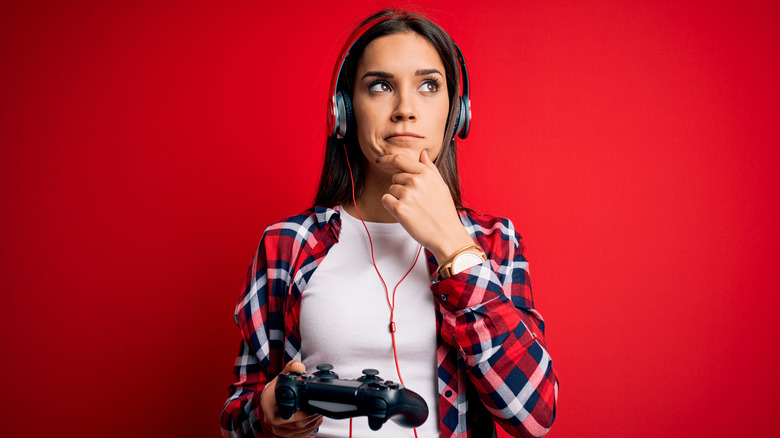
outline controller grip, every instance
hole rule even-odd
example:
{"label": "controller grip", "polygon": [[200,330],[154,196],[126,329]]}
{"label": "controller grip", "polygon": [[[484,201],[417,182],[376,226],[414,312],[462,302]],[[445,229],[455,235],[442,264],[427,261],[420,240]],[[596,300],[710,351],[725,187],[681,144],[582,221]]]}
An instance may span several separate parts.
{"label": "controller grip", "polygon": [[428,408],[424,399],[415,392],[406,390],[404,395],[402,404],[396,407],[396,411],[391,417],[392,421],[401,426],[409,428],[416,428],[422,425],[426,420],[428,416]]}
{"label": "controller grip", "polygon": [[298,410],[297,396],[294,390],[285,386],[276,386],[275,394],[280,416],[286,420],[290,419],[294,413]]}

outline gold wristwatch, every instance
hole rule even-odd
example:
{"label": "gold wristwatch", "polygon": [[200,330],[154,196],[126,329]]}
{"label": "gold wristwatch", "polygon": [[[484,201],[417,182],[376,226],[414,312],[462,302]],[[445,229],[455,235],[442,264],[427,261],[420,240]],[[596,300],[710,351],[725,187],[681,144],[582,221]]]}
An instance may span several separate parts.
{"label": "gold wristwatch", "polygon": [[[474,244],[462,248],[455,252],[441,263],[437,270],[438,275],[440,280],[444,279],[484,262],[487,260],[486,256],[479,246]],[[465,252],[471,249],[476,249],[480,251],[479,253],[469,252]]]}

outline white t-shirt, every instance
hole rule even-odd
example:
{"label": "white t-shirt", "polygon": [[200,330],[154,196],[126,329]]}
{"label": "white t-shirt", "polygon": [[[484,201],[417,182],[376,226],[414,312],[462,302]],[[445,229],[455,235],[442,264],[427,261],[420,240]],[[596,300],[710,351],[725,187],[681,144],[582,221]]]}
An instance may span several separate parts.
{"label": "white t-shirt", "polygon": [[[389,328],[390,312],[387,295],[372,263],[368,237],[361,221],[345,212],[342,206],[341,211],[342,228],[338,243],[334,245],[314,273],[302,295],[300,325],[303,361],[309,374],[315,373],[317,364],[330,363],[341,379],[352,379],[362,376],[362,369],[375,368],[383,379],[398,382]],[[423,249],[410,274],[398,286],[395,296],[396,339],[400,370],[406,387],[422,396],[428,405],[429,417],[418,430],[418,437],[439,437],[435,308]],[[387,286],[391,303],[393,299],[393,289],[410,268],[420,245],[397,223],[367,223],[373,242],[376,264]],[[413,431],[389,421],[378,431],[370,430],[366,416],[353,418],[353,437],[382,438],[414,437]],[[349,420],[334,420],[326,417],[317,436],[323,438],[349,436]]]}

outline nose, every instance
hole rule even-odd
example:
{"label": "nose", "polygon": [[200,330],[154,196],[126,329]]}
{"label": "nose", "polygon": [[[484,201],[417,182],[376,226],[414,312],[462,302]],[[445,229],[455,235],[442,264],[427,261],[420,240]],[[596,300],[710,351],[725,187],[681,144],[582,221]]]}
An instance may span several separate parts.
{"label": "nose", "polygon": [[391,117],[393,121],[412,121],[416,120],[416,111],[414,105],[413,91],[403,90],[396,94],[396,104]]}

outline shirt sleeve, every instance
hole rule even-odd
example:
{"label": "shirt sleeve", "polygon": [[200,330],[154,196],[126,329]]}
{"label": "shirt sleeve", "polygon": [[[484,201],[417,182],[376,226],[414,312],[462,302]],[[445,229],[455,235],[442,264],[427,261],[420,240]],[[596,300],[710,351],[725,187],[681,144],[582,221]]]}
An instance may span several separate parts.
{"label": "shirt sleeve", "polygon": [[268,381],[255,355],[246,342],[242,340],[240,349],[234,365],[234,381],[229,388],[230,395],[223,409],[221,420],[222,438],[251,437],[263,436],[258,422],[262,414],[260,408],[260,397],[263,389]]}
{"label": "shirt sleeve", "polygon": [[[234,381],[228,388],[229,396],[224,406],[221,418],[221,429],[223,438],[262,437],[263,433],[260,424],[261,415],[260,396],[267,383],[278,370],[272,369],[280,360],[276,357],[280,354],[271,339],[278,338],[278,333],[271,326],[274,296],[273,289],[279,289],[268,285],[276,283],[273,278],[269,281],[269,267],[280,264],[266,256],[269,241],[267,233],[261,242],[248,270],[243,290],[235,310],[235,321],[242,334],[241,345],[233,367]],[[271,246],[269,253],[273,254]]]}
{"label": "shirt sleeve", "polygon": [[441,332],[444,341],[458,350],[466,364],[469,377],[478,391],[482,402],[497,422],[514,437],[541,437],[548,431],[554,421],[558,391],[558,382],[544,339],[544,323],[541,315],[534,308],[528,272],[528,265],[523,253],[523,246],[511,223],[505,219],[494,224],[476,239],[488,256],[487,261],[432,285],[435,301],[442,315]]}

